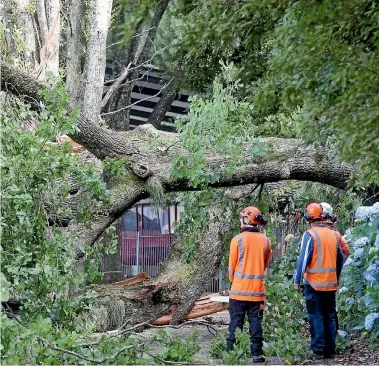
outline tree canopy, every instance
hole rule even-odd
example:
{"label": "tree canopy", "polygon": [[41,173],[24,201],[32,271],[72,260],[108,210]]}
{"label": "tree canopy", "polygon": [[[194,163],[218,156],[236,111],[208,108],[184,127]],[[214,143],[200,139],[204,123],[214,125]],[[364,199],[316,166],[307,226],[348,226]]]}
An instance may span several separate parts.
{"label": "tree canopy", "polygon": [[[0,6],[1,100],[2,252],[1,296],[10,320],[2,313],[7,328],[2,341],[12,363],[73,363],[79,359],[91,363],[137,362],[139,356],[150,352],[128,337],[126,347],[119,345],[126,339],[102,340],[87,348],[86,334],[77,334],[83,327],[87,333],[124,327],[126,323],[147,323],[175,307],[173,322],[180,322],[199,296],[225,256],[230,238],[237,229],[235,219],[242,205],[257,204],[269,214],[272,227],[281,220],[284,211],[301,210],[306,202],[316,199],[325,200],[335,205],[344,229],[348,226],[355,207],[375,190],[379,182],[378,60],[379,4],[374,0],[330,1],[143,0],[136,2],[121,0],[11,0]],[[98,261],[101,254],[115,249],[100,240],[106,230],[112,232],[112,224],[142,198],[151,197],[157,203],[162,202],[171,194],[183,203],[186,211],[175,242],[159,277],[128,289],[94,284],[99,276]],[[132,130],[129,123],[131,106],[141,103],[133,99],[133,87],[144,78],[143,69],[151,70],[154,64],[162,70],[161,86],[147,123]],[[161,122],[182,90],[191,91],[187,116],[173,120],[176,132],[164,132]],[[377,251],[370,249],[363,263],[368,268],[377,257]],[[21,320],[11,314],[10,305],[21,307]],[[283,287],[277,301],[283,301],[289,291]],[[374,242],[375,227],[368,233],[370,245]],[[107,62],[113,65],[111,74],[105,74]],[[22,338],[20,345],[13,346],[14,337]],[[370,300],[376,301],[368,284]],[[146,362],[158,360],[150,355]],[[29,351],[37,343],[37,351]]]}

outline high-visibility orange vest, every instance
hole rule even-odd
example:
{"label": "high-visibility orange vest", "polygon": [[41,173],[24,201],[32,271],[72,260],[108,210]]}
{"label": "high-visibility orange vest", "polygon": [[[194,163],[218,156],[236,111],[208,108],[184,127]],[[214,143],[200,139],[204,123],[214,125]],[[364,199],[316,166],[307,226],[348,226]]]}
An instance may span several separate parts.
{"label": "high-visibility orange vest", "polygon": [[338,289],[336,266],[337,262],[338,237],[330,228],[314,226],[308,232],[312,236],[314,245],[313,249],[313,253],[310,264],[307,267],[304,276],[308,283],[317,291],[333,291]]}
{"label": "high-visibility orange vest", "polygon": [[265,301],[266,295],[264,280],[264,275],[265,269],[269,261],[271,254],[271,242],[265,235],[259,232],[243,232],[232,239],[231,244],[229,262],[229,278],[232,283],[231,289],[228,296],[232,299],[248,301]]}

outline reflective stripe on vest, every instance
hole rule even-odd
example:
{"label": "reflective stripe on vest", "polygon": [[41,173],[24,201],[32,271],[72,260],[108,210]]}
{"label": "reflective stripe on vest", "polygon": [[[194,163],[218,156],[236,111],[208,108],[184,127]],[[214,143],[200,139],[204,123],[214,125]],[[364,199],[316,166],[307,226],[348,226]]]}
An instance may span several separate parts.
{"label": "reflective stripe on vest", "polygon": [[248,274],[235,273],[235,277],[245,279],[264,279],[264,275]]}
{"label": "reflective stripe on vest", "polygon": [[318,269],[320,268],[312,269],[307,269],[306,272],[311,273],[321,273],[336,272],[336,268],[334,267],[330,268],[324,268]]}
{"label": "reflective stripe on vest", "polygon": [[242,275],[244,260],[244,252],[242,236],[239,234],[237,237],[238,241],[239,253],[239,258],[240,266],[239,270],[236,274],[237,278],[239,273],[241,275]]}
{"label": "reflective stripe on vest", "polygon": [[266,296],[266,292],[250,292],[242,291],[230,290],[229,293],[231,294],[245,296],[252,296],[257,297]]}
{"label": "reflective stripe on vest", "polygon": [[313,282],[311,283],[312,287],[323,288],[335,287],[339,284],[337,282],[327,283],[317,283]]}
{"label": "reflective stripe on vest", "polygon": [[234,275],[235,271],[231,269],[229,269],[229,273],[233,275]]}
{"label": "reflective stripe on vest", "polygon": [[[308,268],[307,267],[306,272],[311,273],[319,273],[336,272],[336,268],[335,267],[325,268],[322,267],[322,246],[320,237],[317,231],[313,229],[308,230],[313,233],[316,238],[317,247],[318,251],[317,256],[317,268],[310,269]],[[338,245],[338,241],[337,234],[333,231],[336,235],[337,243]]]}

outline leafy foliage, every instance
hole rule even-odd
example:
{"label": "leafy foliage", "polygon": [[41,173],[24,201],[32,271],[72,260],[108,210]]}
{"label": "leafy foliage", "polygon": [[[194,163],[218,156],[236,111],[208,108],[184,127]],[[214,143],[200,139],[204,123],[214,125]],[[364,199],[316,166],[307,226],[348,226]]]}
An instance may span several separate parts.
{"label": "leafy foliage", "polygon": [[[379,325],[373,314],[377,313],[379,309],[379,270],[378,266],[379,256],[379,240],[377,239],[379,234],[379,215],[375,215],[369,222],[362,222],[357,225],[348,236],[350,243],[351,256],[346,262],[341,276],[338,300],[338,311],[342,320],[341,325],[345,330],[356,329],[362,330],[368,338],[373,346],[378,343],[379,335]],[[372,325],[371,323],[370,316],[372,319]]]}
{"label": "leafy foliage", "polygon": [[[210,183],[218,182],[222,171],[232,174],[245,162],[245,151],[240,147],[247,142],[251,142],[251,151],[247,152],[250,158],[264,156],[263,148],[258,139],[254,139],[255,133],[254,124],[250,115],[250,110],[252,106],[245,102],[241,102],[235,97],[240,85],[239,80],[234,80],[235,68],[231,65],[223,65],[225,81],[219,78],[215,80],[212,96],[207,99],[194,96],[191,101],[191,107],[188,114],[188,118],[178,120],[179,136],[182,145],[189,153],[178,157],[174,163],[174,177],[188,177],[194,187],[204,186]],[[220,174],[215,173],[211,176],[205,163],[207,155],[217,157],[221,155],[231,157],[226,164],[222,159],[219,163]]]}
{"label": "leafy foliage", "polygon": [[246,364],[251,356],[250,353],[250,336],[246,331],[242,332],[238,327],[235,334],[236,340],[233,350],[227,352],[226,344],[227,332],[220,332],[213,340],[211,344],[210,351],[210,357],[223,358],[224,363],[230,365],[237,365]]}
{"label": "leafy foliage", "polygon": [[[22,294],[25,309],[38,313],[51,314],[53,301],[45,303],[44,298],[49,293],[67,292],[76,279],[72,271],[75,265],[71,243],[64,237],[61,230],[49,225],[48,219],[43,207],[43,194],[50,188],[56,180],[65,178],[71,169],[71,161],[68,157],[68,146],[45,148],[46,142],[51,139],[58,130],[71,131],[76,114],[66,117],[64,111],[68,103],[64,96],[62,86],[58,86],[55,91],[57,102],[52,104],[38,116],[25,105],[17,102],[13,108],[8,108],[1,114],[2,142],[1,161],[2,182],[1,233],[2,253],[1,257],[3,274],[10,283],[13,295]],[[21,131],[20,123],[30,120],[39,122],[35,134]],[[64,187],[60,197],[67,197],[69,189]],[[57,103],[62,104],[62,113],[56,113]]]}
{"label": "leafy foliage", "polygon": [[[100,179],[97,167],[81,163],[70,151],[68,143],[60,145],[52,142],[59,133],[65,134],[74,132],[74,122],[77,117],[77,110],[69,112],[69,99],[62,84],[58,84],[50,91],[41,93],[47,105],[37,112],[17,99],[7,100],[7,108],[1,111],[0,119],[1,129],[1,173],[2,177],[1,210],[1,301],[6,303],[1,315],[2,330],[1,334],[2,362],[6,364],[34,364],[39,363],[62,364],[74,364],[87,360],[110,358],[108,363],[131,363],[136,362],[138,352],[134,349],[114,358],[115,350],[122,347],[123,340],[104,340],[94,347],[84,349],[79,345],[84,333],[92,331],[94,326],[85,321],[85,313],[92,311],[91,304],[95,293],[85,290],[81,296],[71,297],[72,292],[87,279],[93,281],[98,275],[98,263],[93,262],[103,252],[96,246],[93,253],[88,253],[92,258],[93,266],[87,266],[87,273],[81,275],[77,272],[74,254],[75,243],[67,236],[57,222],[49,221],[45,206],[49,192],[53,197],[50,206],[61,205],[69,195],[70,187],[66,182],[70,177],[80,184],[93,206],[98,200],[109,201],[105,185]],[[10,312],[9,305],[21,301],[22,322],[17,320],[11,315],[6,316],[4,312]],[[84,202],[73,219],[79,220],[87,215]],[[31,131],[26,130],[26,126],[34,126]],[[75,352],[70,355],[65,350]]]}
{"label": "leafy foliage", "polygon": [[308,354],[309,342],[304,336],[305,329],[305,321],[304,319],[306,315],[304,303],[301,295],[293,289],[293,280],[284,278],[284,273],[278,272],[268,279],[266,285],[266,290],[269,295],[265,303],[264,324],[265,345],[264,350],[265,354],[273,356],[278,356],[288,363],[295,364],[306,358]]}
{"label": "leafy foliage", "polygon": [[288,1],[286,7],[274,29],[271,56],[268,62],[268,72],[262,80],[264,90],[272,90],[273,84],[279,84],[281,107],[289,111],[300,105],[299,121],[303,129],[303,135],[310,142],[314,142],[315,137],[321,142],[331,141],[337,146],[343,157],[355,160],[361,157],[363,164],[371,165],[370,169],[378,170],[378,160],[375,152],[379,136],[377,125],[378,100],[376,95],[378,76],[377,64],[378,56],[377,44],[378,34],[378,3],[359,0],[349,2],[337,1],[310,2],[306,1]]}
{"label": "leafy foliage", "polygon": [[158,44],[166,49],[157,60],[163,68],[170,70],[174,65],[184,59],[186,72],[184,84],[202,92],[222,70],[220,62],[234,63],[236,70],[235,77],[241,79],[242,88],[239,93],[240,100],[248,101],[254,108],[249,111],[256,127],[255,134],[302,138],[309,144],[326,147],[332,154],[364,166],[365,183],[377,182],[378,160],[376,150],[379,138],[378,123],[378,52],[377,43],[379,32],[378,24],[379,10],[376,1],[356,0],[347,3],[343,1],[295,1],[291,0],[278,2],[272,0],[239,2],[201,0],[194,2],[176,2],[163,21],[159,31]]}
{"label": "leafy foliage", "polygon": [[[302,211],[306,207],[309,202],[316,200],[323,202],[327,202],[332,205],[334,212],[338,219],[336,223],[337,228],[342,232],[349,228],[351,223],[351,219],[356,208],[362,204],[362,198],[357,190],[352,188],[347,191],[342,191],[342,190],[312,182],[303,182],[300,186],[289,199],[285,210],[288,211],[299,210],[300,207]],[[304,220],[301,227],[304,231],[308,229],[308,223]]]}
{"label": "leafy foliage", "polygon": [[162,329],[157,331],[153,338],[153,341],[159,342],[159,346],[164,348],[160,352],[159,356],[163,359],[168,361],[187,362],[195,362],[195,354],[200,350],[199,341],[199,336],[198,331],[195,331],[185,339],[181,337],[175,337],[167,331]]}
{"label": "leafy foliage", "polygon": [[287,246],[285,253],[279,256],[274,262],[272,268],[273,272],[278,274],[282,276],[288,280],[293,279],[293,275],[296,268],[297,262],[298,257],[300,253],[300,244],[299,240],[293,241],[291,239]]}

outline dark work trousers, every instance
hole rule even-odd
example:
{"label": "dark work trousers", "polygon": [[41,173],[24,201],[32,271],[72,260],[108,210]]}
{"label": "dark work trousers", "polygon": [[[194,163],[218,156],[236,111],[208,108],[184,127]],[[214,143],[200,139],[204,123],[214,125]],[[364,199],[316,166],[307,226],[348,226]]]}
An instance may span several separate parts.
{"label": "dark work trousers", "polygon": [[259,356],[263,355],[263,339],[262,324],[263,310],[261,310],[261,306],[265,302],[245,301],[230,299],[229,304],[230,319],[229,328],[229,335],[227,339],[227,349],[232,351],[235,341],[235,332],[237,328],[240,328],[242,332],[246,312],[249,323],[249,330],[251,342],[251,352],[252,356]]}
{"label": "dark work trousers", "polygon": [[316,291],[309,285],[305,285],[304,289],[306,305],[308,314],[308,318],[310,326],[311,340],[311,345],[310,347],[315,354],[323,354],[328,356],[335,354],[336,343],[336,291]]}

